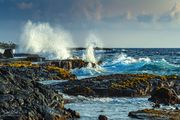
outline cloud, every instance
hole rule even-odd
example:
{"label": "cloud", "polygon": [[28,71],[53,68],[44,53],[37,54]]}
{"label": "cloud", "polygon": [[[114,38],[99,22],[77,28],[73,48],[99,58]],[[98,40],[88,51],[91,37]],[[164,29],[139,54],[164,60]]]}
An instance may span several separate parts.
{"label": "cloud", "polygon": [[159,17],[158,21],[161,22],[180,22],[180,2],[176,2],[169,11],[165,13],[160,16]]}
{"label": "cloud", "polygon": [[154,16],[149,14],[140,14],[142,15],[138,15],[136,18],[138,22],[146,22],[144,23],[152,22],[154,20]]}
{"label": "cloud", "polygon": [[171,16],[176,19],[179,19],[180,15],[180,3],[177,3],[177,1],[171,10],[170,15]]}
{"label": "cloud", "polygon": [[28,9],[32,8],[33,3],[32,5],[32,3],[20,2],[22,3],[18,3],[17,6],[18,8],[24,10],[24,9]]}
{"label": "cloud", "polygon": [[162,22],[164,23],[167,22],[165,23],[173,21],[172,15],[171,17],[169,14],[163,14],[165,15],[161,15],[157,20],[157,22]]}
{"label": "cloud", "polygon": [[80,18],[88,20],[92,20],[97,21],[101,20],[102,16],[102,9],[103,7],[101,1],[97,0],[79,0],[75,2],[72,4],[72,8],[71,11],[74,15],[76,18]]}

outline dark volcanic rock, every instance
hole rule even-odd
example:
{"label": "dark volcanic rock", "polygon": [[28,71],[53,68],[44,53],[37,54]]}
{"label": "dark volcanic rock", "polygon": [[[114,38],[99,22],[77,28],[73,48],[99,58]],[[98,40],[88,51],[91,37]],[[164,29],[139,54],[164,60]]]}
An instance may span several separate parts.
{"label": "dark volcanic rock", "polygon": [[[70,95],[79,95],[88,96],[107,97],[134,97],[150,95],[151,91],[156,88],[164,86],[164,87],[168,87],[168,76],[162,76],[147,74],[116,74],[112,75],[108,75],[100,76],[89,78],[84,79],[75,81],[69,81],[64,83],[60,83],[53,86],[54,88],[62,90],[62,92],[66,93]],[[170,79],[170,81],[176,80],[174,79]]]}
{"label": "dark volcanic rock", "polygon": [[76,76],[69,71],[64,69],[52,66],[46,66],[39,64],[32,64],[31,62],[27,61],[18,61],[14,62],[5,62],[0,64],[2,69],[6,71],[8,70],[10,73],[15,74],[22,77],[30,79],[41,80],[72,80],[76,80]]}
{"label": "dark volcanic rock", "polygon": [[7,58],[13,58],[14,54],[13,56],[13,49],[5,49],[4,53],[3,54],[4,57]]}
{"label": "dark volcanic rock", "polygon": [[45,60],[45,58],[43,57],[37,56],[33,55],[35,56],[26,56],[28,57],[24,60],[28,61],[37,62],[41,62]]}
{"label": "dark volcanic rock", "polygon": [[1,52],[0,55],[0,59],[4,58],[3,54]]}
{"label": "dark volcanic rock", "polygon": [[0,68],[0,119],[6,120],[7,119],[17,120],[32,119],[38,120],[42,119],[53,120],[58,119],[62,120],[70,118],[75,118],[80,117],[78,113],[72,110],[66,110],[64,107],[64,101],[62,96],[52,89],[37,82],[33,79],[30,79],[26,77],[21,76],[17,74],[15,74],[11,73],[8,69],[10,68],[3,69],[5,68]]}
{"label": "dark volcanic rock", "polygon": [[98,120],[108,120],[108,118],[104,115],[99,115]]}
{"label": "dark volcanic rock", "polygon": [[180,99],[176,93],[173,89],[165,88],[161,87],[163,88],[156,89],[158,90],[153,90],[151,94],[151,98],[148,99],[153,102],[161,104],[160,103],[167,105],[172,104],[178,104],[180,103]]}
{"label": "dark volcanic rock", "polygon": [[180,120],[180,110],[161,110],[147,109],[143,109],[145,110],[141,110],[129,112],[129,115],[127,116],[138,119],[155,120]]}
{"label": "dark volcanic rock", "polygon": [[86,67],[89,65],[87,64],[92,64],[92,66],[96,66],[95,65],[94,63],[90,63],[82,60],[83,59],[68,59],[64,60],[57,60],[49,61],[48,64],[58,67],[63,68],[68,70],[71,69],[79,68]]}

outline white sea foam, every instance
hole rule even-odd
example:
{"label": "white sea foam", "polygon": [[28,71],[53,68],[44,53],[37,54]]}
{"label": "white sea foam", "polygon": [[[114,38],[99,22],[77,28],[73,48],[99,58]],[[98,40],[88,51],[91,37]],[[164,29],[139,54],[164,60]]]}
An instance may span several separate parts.
{"label": "white sea foam", "polygon": [[140,62],[151,62],[151,59],[147,57],[143,58],[138,58],[138,59],[128,56],[124,53],[122,53],[117,57],[118,58],[114,60],[113,63],[115,63],[119,62],[123,64],[130,64]]}
{"label": "white sea foam", "polygon": [[28,21],[25,25],[21,36],[20,45],[21,46],[20,51],[23,52],[39,53],[44,55],[49,58],[53,58],[64,59],[71,57],[70,51],[67,48],[67,47],[72,46],[72,38],[70,34],[68,32],[61,28],[57,28],[53,27],[48,23],[34,23],[30,21]]}
{"label": "white sea foam", "polygon": [[91,35],[90,33],[86,40],[86,51],[84,55],[83,54],[83,59],[89,62],[93,63],[97,63],[96,56],[95,58],[95,54],[94,51],[95,53],[94,48],[97,47],[102,47],[102,43],[100,39],[94,34],[91,33]]}

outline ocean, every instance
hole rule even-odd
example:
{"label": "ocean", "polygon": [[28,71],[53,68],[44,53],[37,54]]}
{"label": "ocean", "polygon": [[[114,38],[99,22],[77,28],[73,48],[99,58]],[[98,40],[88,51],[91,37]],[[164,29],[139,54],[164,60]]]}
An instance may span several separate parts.
{"label": "ocean", "polygon": [[[131,48],[127,49],[127,48],[121,49],[123,48],[103,49],[95,50],[86,48],[88,49],[84,50],[85,49],[77,50],[72,50],[71,53],[72,55],[83,59],[86,61],[100,63],[95,68],[90,65],[86,68],[76,69],[70,71],[75,74],[79,79],[97,76],[100,75],[104,75],[120,73],[127,73],[132,74],[141,73],[145,73],[161,75],[180,75],[180,48]],[[70,108],[79,112],[81,116],[80,120],[97,120],[98,116],[102,114],[107,116],[111,120],[132,120],[134,119],[127,116],[130,111],[134,111],[146,108],[152,108],[152,103],[148,101],[148,97],[134,98],[95,98],[80,96],[76,96],[78,97],[72,96],[64,95],[64,98],[68,99],[72,99],[73,102],[65,105],[66,108]],[[169,106],[170,108],[173,106]]]}
{"label": "ocean", "polygon": [[[115,48],[114,49],[102,50],[94,50],[94,54],[97,61],[101,61],[101,64],[96,68],[89,67],[85,68],[77,69],[71,71],[78,76],[79,79],[84,78],[101,75],[120,73],[129,73],[133,74],[138,73],[145,73],[163,75],[180,75],[180,49],[178,48],[131,48],[127,49]],[[66,105],[67,108],[70,108],[80,112],[81,116],[80,120],[96,120],[100,114],[106,115],[110,120],[131,120],[134,118],[129,118],[127,114],[131,111],[134,111],[146,108],[152,108],[152,103],[147,101],[148,97],[140,98],[88,98],[81,96],[76,97],[68,96],[68,98],[75,99],[74,102]],[[86,50],[74,50],[71,54],[81,57],[85,54]]]}
{"label": "ocean", "polygon": [[[124,73],[145,73],[163,75],[172,75],[172,74],[176,75],[180,74],[180,49],[178,48],[131,48],[127,49],[113,48],[115,49],[102,50],[98,50],[94,51],[94,55],[97,61],[101,61],[101,64],[95,69],[91,67],[90,67],[79,69],[72,70],[72,72],[78,76],[79,78],[90,77],[94,76],[107,74]],[[85,50],[80,50],[78,51],[73,51],[72,55],[73,54],[80,57],[84,55],[85,54]],[[89,56],[90,59],[93,56]],[[87,58],[88,57],[84,58],[87,59]]]}

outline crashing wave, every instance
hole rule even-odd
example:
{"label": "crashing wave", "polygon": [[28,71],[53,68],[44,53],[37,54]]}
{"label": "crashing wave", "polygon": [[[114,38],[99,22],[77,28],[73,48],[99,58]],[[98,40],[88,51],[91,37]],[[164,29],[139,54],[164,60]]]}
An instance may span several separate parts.
{"label": "crashing wave", "polygon": [[148,57],[136,58],[128,56],[124,53],[122,53],[116,57],[106,58],[100,66],[101,69],[103,69],[103,71],[97,71],[93,68],[82,68],[77,70],[73,70],[73,73],[81,77],[83,76],[83,78],[85,77],[89,77],[93,76],[110,74],[119,73],[142,73],[159,74],[171,74],[171,72],[176,71],[180,69],[180,66],[170,63],[164,59],[157,60],[153,60]]}
{"label": "crashing wave", "polygon": [[61,28],[56,28],[47,23],[34,23],[30,21],[28,21],[25,25],[23,31],[22,36],[21,34],[21,39],[19,43],[21,47],[19,51],[22,52],[27,52],[39,54],[44,55],[45,57],[53,59],[53,58],[58,59],[66,59],[70,57],[71,57],[70,51],[67,48],[70,46],[72,46],[72,39],[70,34]]}

